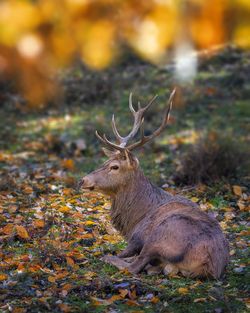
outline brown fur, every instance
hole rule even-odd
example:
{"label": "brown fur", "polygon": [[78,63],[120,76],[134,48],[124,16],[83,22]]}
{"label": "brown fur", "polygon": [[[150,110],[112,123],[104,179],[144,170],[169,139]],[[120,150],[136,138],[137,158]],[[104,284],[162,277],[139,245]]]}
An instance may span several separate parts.
{"label": "brown fur", "polygon": [[[150,269],[150,264],[161,268],[164,273],[175,272],[181,272],[184,276],[193,277],[208,277],[219,278],[228,262],[228,244],[217,221],[201,211],[197,205],[186,198],[172,195],[152,184],[144,175],[139,166],[138,160],[127,150],[126,154],[119,152],[109,154],[110,159],[99,169],[84,177],[82,181],[82,187],[86,189],[95,189],[111,196],[112,201],[111,216],[112,223],[128,242],[128,246],[118,257],[108,256],[103,259],[119,268],[126,268],[133,273],[138,273],[146,267]],[[124,259],[129,257],[134,257],[131,263]]]}

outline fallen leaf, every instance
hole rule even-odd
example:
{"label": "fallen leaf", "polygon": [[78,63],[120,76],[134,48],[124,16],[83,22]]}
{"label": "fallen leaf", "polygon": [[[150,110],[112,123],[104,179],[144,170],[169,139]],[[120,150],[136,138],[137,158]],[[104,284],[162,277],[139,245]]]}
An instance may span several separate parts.
{"label": "fallen leaf", "polygon": [[0,274],[0,281],[6,280],[8,277],[8,275],[1,273]]}
{"label": "fallen leaf", "polygon": [[68,206],[65,206],[61,207],[57,210],[60,211],[62,213],[67,213],[71,210]]}
{"label": "fallen leaf", "polygon": [[20,238],[24,239],[28,239],[30,238],[28,233],[25,227],[24,227],[20,225],[16,225],[16,228],[15,226],[17,233],[17,234]]}
{"label": "fallen leaf", "polygon": [[96,225],[96,223],[92,221],[88,220],[90,221],[86,221],[84,224],[88,226],[92,225]]}
{"label": "fallen leaf", "polygon": [[192,196],[191,201],[196,202],[200,201],[199,200],[197,197],[193,197]]}
{"label": "fallen leaf", "polygon": [[240,196],[242,195],[242,187],[237,185],[235,185],[231,188],[233,188],[233,191],[235,195]]}
{"label": "fallen leaf", "polygon": [[161,300],[157,297],[155,296],[151,299],[151,303],[154,303],[155,304],[159,302]]}
{"label": "fallen leaf", "polygon": [[122,298],[125,298],[129,291],[126,289],[120,289],[118,290]]}
{"label": "fallen leaf", "polygon": [[75,263],[73,259],[69,257],[66,257],[66,261],[68,266],[73,267],[74,267]]}
{"label": "fallen leaf", "polygon": [[14,228],[14,224],[8,223],[10,224],[6,224],[1,230],[1,232],[7,235],[13,234],[12,233]]}
{"label": "fallen leaf", "polygon": [[92,277],[96,276],[96,273],[91,271],[88,271],[88,272],[84,274],[85,279],[90,280],[92,280]]}
{"label": "fallen leaf", "polygon": [[33,221],[33,226],[36,228],[42,228],[46,225],[45,224],[44,220],[38,219],[37,219]]}
{"label": "fallen leaf", "polygon": [[12,312],[13,313],[23,313],[27,312],[27,309],[25,308],[17,307],[13,309]]}
{"label": "fallen leaf", "polygon": [[186,288],[180,287],[179,289],[178,287],[178,292],[181,294],[186,294],[190,291]]}
{"label": "fallen leaf", "polygon": [[62,161],[61,164],[62,167],[69,170],[73,170],[75,166],[74,163],[75,162],[71,159],[66,159]]}
{"label": "fallen leaf", "polygon": [[56,277],[54,276],[49,276],[48,279],[49,282],[54,283],[55,283],[56,279]]}
{"label": "fallen leaf", "polygon": [[68,283],[64,284],[66,285],[63,285],[62,289],[65,290],[69,291],[70,290],[73,288],[72,284]]}
{"label": "fallen leaf", "polygon": [[246,207],[244,203],[245,202],[239,201],[238,200],[237,204],[240,210],[243,211],[247,208]]}
{"label": "fallen leaf", "polygon": [[193,302],[196,303],[202,302],[206,302],[208,300],[205,298],[196,298],[196,300],[195,298]]}

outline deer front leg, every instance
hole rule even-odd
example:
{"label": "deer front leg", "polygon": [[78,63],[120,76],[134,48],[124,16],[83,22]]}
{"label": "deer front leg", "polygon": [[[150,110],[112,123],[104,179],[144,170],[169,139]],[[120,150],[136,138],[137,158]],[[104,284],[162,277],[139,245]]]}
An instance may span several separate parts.
{"label": "deer front leg", "polygon": [[150,257],[145,255],[141,256],[141,255],[136,257],[134,261],[131,263],[129,263],[118,257],[117,256],[107,255],[102,258],[102,262],[103,261],[116,267],[120,270],[122,270],[127,269],[130,273],[135,274],[139,273],[149,262],[150,261]]}
{"label": "deer front leg", "polygon": [[118,257],[122,258],[126,258],[134,256],[140,253],[143,246],[142,240],[141,239],[136,232],[129,241],[128,244],[128,246],[123,251],[118,254]]}
{"label": "deer front leg", "polygon": [[124,269],[128,268],[130,263],[127,262],[117,256],[109,255],[102,257],[102,261],[103,261],[116,267],[120,270],[124,270]]}
{"label": "deer front leg", "polygon": [[133,242],[129,242],[127,247],[121,252],[117,255],[120,258],[126,258],[131,257],[137,254],[138,254],[139,247]]}

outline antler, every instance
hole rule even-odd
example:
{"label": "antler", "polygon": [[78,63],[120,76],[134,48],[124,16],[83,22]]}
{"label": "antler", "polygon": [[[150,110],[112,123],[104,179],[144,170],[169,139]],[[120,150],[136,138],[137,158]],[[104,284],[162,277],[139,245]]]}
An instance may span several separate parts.
{"label": "antler", "polygon": [[129,107],[132,114],[134,118],[134,122],[133,127],[129,134],[127,136],[123,137],[120,135],[116,127],[114,114],[113,113],[112,120],[112,129],[115,136],[118,141],[119,144],[112,143],[112,142],[108,140],[105,134],[102,137],[96,130],[96,135],[100,141],[101,140],[107,147],[109,147],[122,151],[126,148],[126,146],[130,140],[131,139],[135,136],[140,128],[143,121],[143,117],[145,113],[152,104],[153,102],[157,97],[157,95],[153,97],[147,105],[143,108],[141,108],[139,101],[138,104],[138,111],[135,111],[135,110],[132,103],[132,93],[130,93],[129,100]]}
{"label": "antler", "polygon": [[[149,136],[145,136],[144,131],[143,122],[144,124],[144,115],[153,102],[157,97],[157,95],[153,97],[147,105],[142,109],[138,101],[138,111],[135,111],[132,102],[132,93],[130,93],[129,100],[129,107],[134,117],[134,122],[133,127],[131,131],[127,136],[123,137],[120,135],[116,127],[114,115],[112,117],[112,126],[113,132],[119,144],[115,144],[108,140],[105,134],[102,137],[96,130],[96,135],[100,141],[106,145],[107,147],[115,149],[120,151],[124,151],[124,149],[133,150],[138,147],[143,145],[147,142],[150,141],[160,134],[166,126],[169,119],[170,113],[172,106],[174,96],[176,92],[176,88],[172,92],[168,101],[168,106],[164,114],[164,117],[162,123],[158,129],[154,133]],[[130,140],[135,137],[140,128],[141,138],[139,141],[128,146],[127,145]]]}
{"label": "antler", "polygon": [[170,114],[170,110],[171,112],[174,97],[176,93],[176,89],[174,89],[171,94],[168,101],[168,105],[164,113],[164,116],[161,124],[159,128],[152,133],[151,135],[147,136],[145,136],[144,132],[143,121],[142,119],[141,130],[141,138],[139,141],[132,144],[127,147],[126,148],[131,151],[138,147],[142,146],[146,143],[152,140],[156,137],[159,136],[166,126],[169,120]]}

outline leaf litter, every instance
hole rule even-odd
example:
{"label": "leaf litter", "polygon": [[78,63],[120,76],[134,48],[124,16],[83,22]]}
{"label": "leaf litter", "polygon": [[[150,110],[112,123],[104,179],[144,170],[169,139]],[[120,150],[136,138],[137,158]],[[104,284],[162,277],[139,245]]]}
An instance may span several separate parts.
{"label": "leaf litter", "polygon": [[[161,275],[149,276],[144,273],[134,276],[125,271],[121,272],[101,261],[102,255],[116,253],[125,248],[126,244],[112,226],[109,219],[110,201],[101,195],[93,192],[79,192],[76,187],[79,155],[61,155],[55,148],[55,138],[47,134],[42,137],[27,138],[21,137],[16,148],[0,150],[0,273],[0,309],[4,312],[140,312],[245,312],[249,306],[249,294],[247,277],[249,240],[249,228],[247,222],[247,215],[249,211],[249,196],[246,186],[239,181],[233,184],[225,183],[212,186],[199,185],[194,188],[187,189],[174,186],[171,181],[167,181],[166,188],[169,192],[181,193],[200,205],[201,209],[214,216],[218,219],[230,242],[231,263],[221,281],[203,281],[187,279],[177,275],[170,277]],[[158,167],[166,159],[160,150],[155,163]],[[28,133],[30,123],[22,123],[22,131]],[[170,146],[176,150],[176,142],[172,136]],[[46,123],[45,118],[36,124],[42,128]],[[50,117],[48,122],[56,124],[56,119]],[[83,162],[87,160],[90,156],[84,156]]]}

